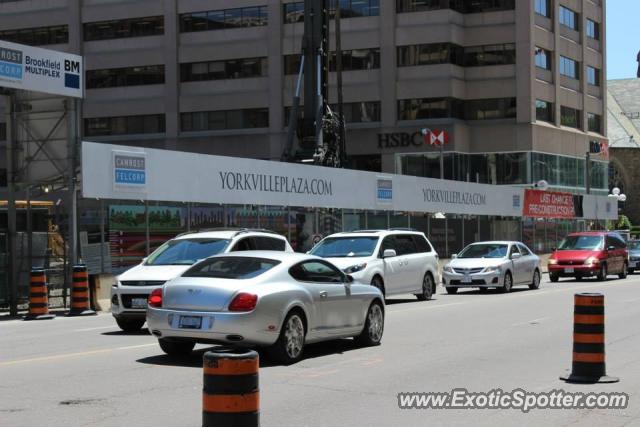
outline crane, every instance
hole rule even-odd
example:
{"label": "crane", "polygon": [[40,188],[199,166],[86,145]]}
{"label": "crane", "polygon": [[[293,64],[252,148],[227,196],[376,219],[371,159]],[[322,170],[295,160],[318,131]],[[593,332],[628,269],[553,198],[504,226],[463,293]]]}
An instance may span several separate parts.
{"label": "crane", "polygon": [[[340,31],[339,26],[340,8],[338,3],[336,7],[336,35],[338,70],[339,113],[332,111],[328,103],[329,24],[329,0],[304,0],[304,31],[300,64],[289,121],[288,133],[281,161],[293,162],[308,161],[310,156],[314,164],[332,167],[340,167],[344,165],[345,149],[345,138],[344,121],[341,109],[342,102],[340,66]],[[300,116],[300,94],[304,85],[304,102],[302,118]]]}

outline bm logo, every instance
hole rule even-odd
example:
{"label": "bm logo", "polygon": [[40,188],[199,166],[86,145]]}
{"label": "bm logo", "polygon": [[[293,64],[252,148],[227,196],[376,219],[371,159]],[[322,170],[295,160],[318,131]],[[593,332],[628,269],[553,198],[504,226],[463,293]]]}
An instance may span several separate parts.
{"label": "bm logo", "polygon": [[79,61],[74,61],[66,59],[64,62],[65,74],[65,87],[76,89],[80,89],[80,79],[81,67]]}

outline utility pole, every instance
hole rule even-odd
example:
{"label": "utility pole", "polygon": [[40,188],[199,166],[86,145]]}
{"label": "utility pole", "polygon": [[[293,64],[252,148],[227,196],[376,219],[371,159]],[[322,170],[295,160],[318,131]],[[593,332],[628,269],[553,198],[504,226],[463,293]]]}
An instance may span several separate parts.
{"label": "utility pole", "polygon": [[14,112],[14,96],[13,92],[6,92],[5,99],[6,131],[7,167],[7,185],[8,195],[7,214],[8,218],[7,227],[7,274],[9,289],[10,315],[17,316],[18,296],[18,270],[17,253],[16,196],[16,180],[15,161]]}

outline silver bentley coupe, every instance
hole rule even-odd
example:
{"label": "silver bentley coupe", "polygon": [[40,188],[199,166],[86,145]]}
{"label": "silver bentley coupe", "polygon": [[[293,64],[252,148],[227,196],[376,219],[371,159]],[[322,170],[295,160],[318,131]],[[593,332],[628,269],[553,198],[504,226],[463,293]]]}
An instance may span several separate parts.
{"label": "silver bentley coupe", "polygon": [[368,346],[380,344],[384,327],[384,298],[380,291],[372,285],[355,283],[352,278],[324,259],[311,255],[270,251],[245,251],[214,256],[197,263],[180,276],[153,291],[148,300],[147,321],[149,331],[156,336],[163,351],[172,357],[189,354],[197,343],[232,344],[241,347],[265,347],[270,358],[285,364],[293,363],[301,359],[305,344],[346,337],[354,337],[359,345]]}

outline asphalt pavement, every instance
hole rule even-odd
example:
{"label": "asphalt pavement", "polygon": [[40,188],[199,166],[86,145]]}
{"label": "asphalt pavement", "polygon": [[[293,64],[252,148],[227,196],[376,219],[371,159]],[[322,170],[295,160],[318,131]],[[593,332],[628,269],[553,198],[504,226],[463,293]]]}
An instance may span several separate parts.
{"label": "asphalt pavement", "polygon": [[[389,299],[383,343],[376,348],[356,348],[349,339],[308,346],[304,360],[292,366],[275,366],[262,359],[260,377],[262,426],[363,426],[490,425],[611,426],[640,425],[640,275],[621,280],[595,281],[548,283],[546,275],[540,290],[518,289],[509,294],[463,291],[456,295],[446,295],[441,287],[432,301],[419,302],[413,297]],[[202,378],[202,354],[207,347],[201,346],[188,358],[177,362],[164,355],[147,331],[135,334],[121,333],[108,313],[95,316],[25,322],[18,320],[0,321],[0,426],[201,426]],[[558,389],[570,391],[625,392],[631,396],[627,410],[535,409],[527,413],[514,409],[398,409],[398,392],[448,392],[457,387],[479,392],[500,388],[506,391],[520,388],[533,393]],[[557,378],[571,367],[573,306],[574,292],[603,292],[605,296],[607,372],[622,379],[616,384],[568,385]]]}

